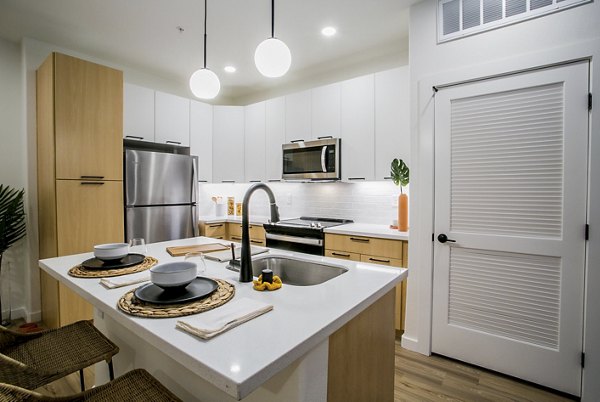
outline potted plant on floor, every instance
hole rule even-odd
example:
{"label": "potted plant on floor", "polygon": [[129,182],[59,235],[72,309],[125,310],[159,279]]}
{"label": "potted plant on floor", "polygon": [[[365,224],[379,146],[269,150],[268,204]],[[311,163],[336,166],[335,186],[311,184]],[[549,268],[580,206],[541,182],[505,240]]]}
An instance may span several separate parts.
{"label": "potted plant on floor", "polygon": [[2,317],[2,287],[3,283],[1,274],[2,272],[2,261],[4,253],[15,243],[24,237],[26,232],[24,204],[23,202],[24,194],[24,190],[18,190],[0,184],[0,325],[5,326],[10,325],[10,310],[9,317],[6,321]]}
{"label": "potted plant on floor", "polygon": [[404,232],[408,231],[408,198],[407,194],[404,194],[402,188],[409,184],[409,169],[402,159],[394,159],[391,164],[391,174],[393,182],[400,187],[401,193],[398,200],[398,230]]}

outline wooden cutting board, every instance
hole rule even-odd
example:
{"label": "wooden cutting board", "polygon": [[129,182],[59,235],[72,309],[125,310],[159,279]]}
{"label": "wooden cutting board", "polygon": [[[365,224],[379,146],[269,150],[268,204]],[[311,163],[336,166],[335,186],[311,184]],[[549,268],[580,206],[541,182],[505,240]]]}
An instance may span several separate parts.
{"label": "wooden cutting board", "polygon": [[166,249],[169,254],[174,257],[183,256],[188,253],[197,252],[208,253],[216,251],[220,251],[228,249],[230,247],[217,243],[211,243],[209,244],[198,245],[188,246],[181,246],[167,247]]}

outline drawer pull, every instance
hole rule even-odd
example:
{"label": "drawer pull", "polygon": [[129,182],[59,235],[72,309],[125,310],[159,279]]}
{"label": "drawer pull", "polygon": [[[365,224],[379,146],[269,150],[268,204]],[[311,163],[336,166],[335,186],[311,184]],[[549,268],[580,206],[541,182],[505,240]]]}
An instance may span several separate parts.
{"label": "drawer pull", "polygon": [[348,180],[352,181],[361,180],[365,180],[365,178],[363,177],[349,177]]}
{"label": "drawer pull", "polygon": [[139,140],[143,140],[145,138],[143,137],[137,136],[127,135],[124,137],[126,138]]}
{"label": "drawer pull", "polygon": [[104,179],[104,176],[88,175],[87,175],[80,176],[81,179],[86,180],[100,180]]}
{"label": "drawer pull", "polygon": [[289,141],[292,143],[304,142],[304,139],[298,139],[296,140]]}
{"label": "drawer pull", "polygon": [[167,144],[181,145],[181,142],[177,141],[173,141],[167,140],[166,143]]}
{"label": "drawer pull", "polygon": [[364,243],[369,243],[370,241],[370,239],[360,238],[350,237],[351,242],[352,241]]}
{"label": "drawer pull", "polygon": [[218,228],[223,226],[223,224],[217,224],[213,225],[209,225],[210,228]]}
{"label": "drawer pull", "polygon": [[103,182],[98,181],[90,182],[86,181],[82,181],[81,184],[82,185],[102,185],[105,183]]}
{"label": "drawer pull", "polygon": [[242,240],[242,238],[237,236],[232,236],[230,237],[234,240]]}
{"label": "drawer pull", "polygon": [[252,240],[251,238],[250,242],[256,244],[262,244],[262,241],[256,240]]}
{"label": "drawer pull", "polygon": [[375,258],[369,258],[369,261],[379,262],[386,263],[390,263],[390,260],[379,259]]}
{"label": "drawer pull", "polygon": [[223,239],[223,236],[219,236],[217,237],[215,238],[217,239]]}
{"label": "drawer pull", "polygon": [[342,253],[332,252],[332,255],[336,256],[340,256],[348,258],[350,257],[350,254],[346,254]]}

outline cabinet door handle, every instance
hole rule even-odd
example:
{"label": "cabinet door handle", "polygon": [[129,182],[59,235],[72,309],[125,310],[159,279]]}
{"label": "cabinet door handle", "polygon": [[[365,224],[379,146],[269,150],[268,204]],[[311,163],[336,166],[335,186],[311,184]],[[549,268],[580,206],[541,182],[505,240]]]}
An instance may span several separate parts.
{"label": "cabinet door handle", "polygon": [[241,237],[236,236],[232,236],[230,237],[234,240],[241,240]]}
{"label": "cabinet door handle", "polygon": [[206,183],[209,181],[205,180],[200,180],[197,182],[202,183]]}
{"label": "cabinet door handle", "polygon": [[103,185],[104,183],[105,182],[95,181],[90,182],[86,181],[83,181],[79,184],[84,185]]}
{"label": "cabinet door handle", "polygon": [[182,145],[181,144],[181,142],[177,141],[171,141],[169,140],[165,142],[168,144]]}
{"label": "cabinet door handle", "polygon": [[391,176],[387,176],[382,179],[386,180],[390,180],[393,178]]}
{"label": "cabinet door handle", "polygon": [[369,261],[379,262],[386,263],[390,263],[390,260],[379,259],[375,258],[369,258]]}
{"label": "cabinet door handle", "polygon": [[261,182],[261,180],[249,180],[250,183],[256,183]]}
{"label": "cabinet door handle", "polygon": [[268,182],[281,182],[281,179],[269,179]]}
{"label": "cabinet door handle", "polygon": [[126,134],[125,138],[135,139],[137,140],[141,140],[145,138],[143,137],[137,136],[127,135]]}
{"label": "cabinet door handle", "polygon": [[83,175],[79,177],[84,180],[100,180],[104,179],[104,176],[87,175]]}
{"label": "cabinet door handle", "polygon": [[223,180],[220,182],[225,183],[235,183],[235,181],[233,180]]}
{"label": "cabinet door handle", "polygon": [[350,237],[351,242],[352,241],[365,243],[369,243],[370,241],[370,239],[360,238]]}
{"label": "cabinet door handle", "polygon": [[302,139],[298,139],[296,140],[292,140],[291,143],[304,142],[304,140]]}
{"label": "cabinet door handle", "polygon": [[350,254],[346,254],[342,253],[332,252],[332,255],[345,257],[348,258],[350,257]]}
{"label": "cabinet door handle", "polygon": [[223,226],[223,224],[218,224],[214,225],[209,225],[210,228],[218,228]]}
{"label": "cabinet door handle", "polygon": [[252,240],[251,238],[250,242],[256,244],[262,244],[262,241],[256,240]]}
{"label": "cabinet door handle", "polygon": [[321,137],[317,137],[317,139],[333,139],[333,136],[319,136]]}
{"label": "cabinet door handle", "polygon": [[363,177],[349,177],[348,180],[365,180],[365,178]]}

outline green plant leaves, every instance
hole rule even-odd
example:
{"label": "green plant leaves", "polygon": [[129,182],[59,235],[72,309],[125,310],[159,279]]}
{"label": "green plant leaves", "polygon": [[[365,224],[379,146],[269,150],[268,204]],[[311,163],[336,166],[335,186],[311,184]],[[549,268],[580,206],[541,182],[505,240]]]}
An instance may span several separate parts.
{"label": "green plant leaves", "polygon": [[393,182],[397,185],[405,186],[409,184],[409,169],[407,165],[400,159],[394,159],[391,163],[391,174]]}
{"label": "green plant leaves", "polygon": [[16,242],[25,236],[26,230],[24,203],[24,190],[17,190],[8,186],[0,185],[0,255],[3,253]]}

